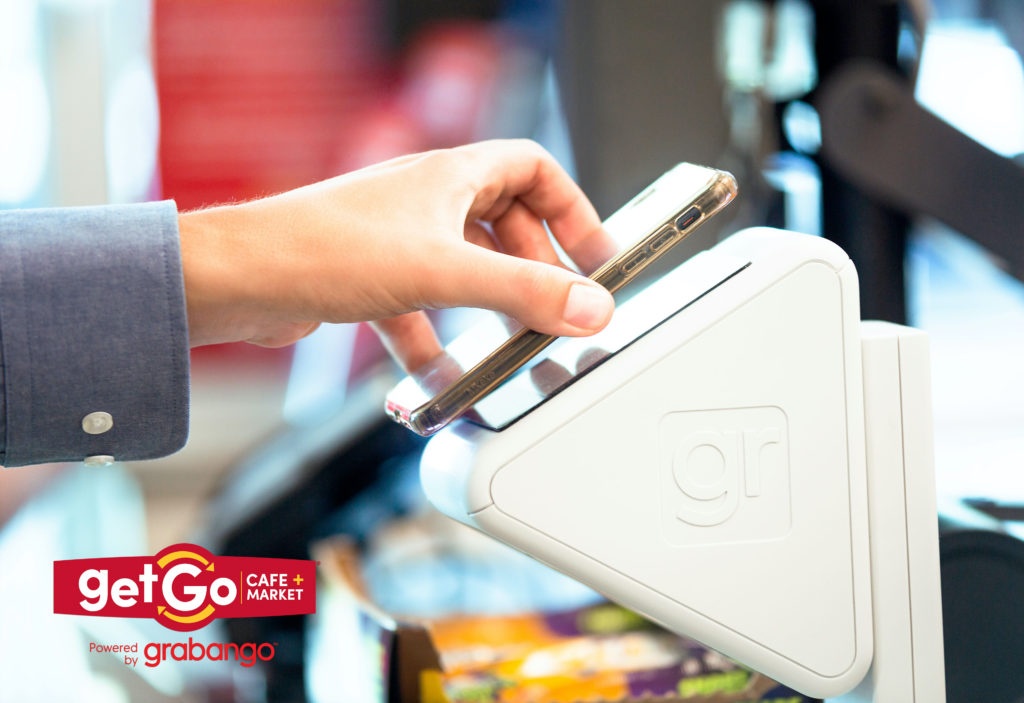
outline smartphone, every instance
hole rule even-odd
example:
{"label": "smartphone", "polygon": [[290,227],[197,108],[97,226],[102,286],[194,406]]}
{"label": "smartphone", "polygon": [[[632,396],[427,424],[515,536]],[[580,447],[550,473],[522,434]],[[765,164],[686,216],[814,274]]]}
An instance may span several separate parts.
{"label": "smartphone", "polygon": [[674,316],[745,272],[751,265],[751,261],[719,252],[703,251],[650,282],[624,302],[618,304],[613,318],[605,328],[590,337],[560,337],[529,361],[490,393],[482,398],[461,417],[493,431],[501,431],[555,396]]}
{"label": "smartphone", "polygon": [[[669,170],[604,221],[601,234],[568,253],[577,269],[615,293],[725,207],[737,194],[737,183],[729,172],[684,162]],[[387,394],[385,409],[388,417],[421,435],[428,436],[470,411],[478,402],[557,338],[515,325],[496,314],[484,323],[473,327],[448,344],[442,353],[404,379]]]}

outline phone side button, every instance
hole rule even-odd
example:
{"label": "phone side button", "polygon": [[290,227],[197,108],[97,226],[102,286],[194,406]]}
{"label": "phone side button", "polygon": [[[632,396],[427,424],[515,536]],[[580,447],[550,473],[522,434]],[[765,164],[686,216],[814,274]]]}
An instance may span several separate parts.
{"label": "phone side button", "polygon": [[633,255],[619,266],[619,271],[624,274],[629,275],[639,267],[644,261],[648,255],[646,251],[640,251]]}
{"label": "phone side button", "polygon": [[669,225],[662,230],[651,243],[649,247],[652,252],[656,252],[676,238],[677,234],[677,230],[673,226]]}
{"label": "phone side button", "polygon": [[695,206],[689,209],[677,218],[675,223],[678,230],[683,231],[697,221],[701,216],[700,210]]}

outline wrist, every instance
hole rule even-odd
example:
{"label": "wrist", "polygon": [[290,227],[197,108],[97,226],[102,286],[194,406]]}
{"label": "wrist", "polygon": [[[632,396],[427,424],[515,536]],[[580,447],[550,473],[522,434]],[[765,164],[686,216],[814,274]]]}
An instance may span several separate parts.
{"label": "wrist", "polygon": [[278,253],[268,248],[267,217],[250,204],[200,210],[179,215],[179,225],[185,293],[191,346],[243,341],[263,346],[277,347],[291,344],[314,331],[319,325],[318,321],[297,319],[289,305],[288,289],[294,284],[280,264]]}
{"label": "wrist", "polygon": [[181,213],[178,219],[186,304],[191,347],[247,339],[244,319],[236,312],[244,307],[245,292],[237,281],[239,274],[234,269],[230,240],[232,214],[227,207]]}

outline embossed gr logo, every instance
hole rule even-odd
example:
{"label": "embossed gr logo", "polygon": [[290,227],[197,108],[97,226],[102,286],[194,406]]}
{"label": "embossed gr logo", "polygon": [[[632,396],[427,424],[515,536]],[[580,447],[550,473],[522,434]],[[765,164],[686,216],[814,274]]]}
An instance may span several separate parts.
{"label": "embossed gr logo", "polygon": [[676,518],[697,526],[709,526],[722,523],[735,513],[741,494],[753,499],[761,495],[761,449],[770,444],[779,444],[781,437],[781,428],[772,426],[760,429],[722,432],[707,430],[694,432],[678,444],[673,458],[672,470],[676,485],[690,500],[680,503]]}
{"label": "embossed gr logo", "polygon": [[785,415],[777,406],[671,413],[663,418],[660,430],[663,470],[661,479],[663,528],[670,541],[681,543],[757,539],[785,534],[790,524],[787,423]]}

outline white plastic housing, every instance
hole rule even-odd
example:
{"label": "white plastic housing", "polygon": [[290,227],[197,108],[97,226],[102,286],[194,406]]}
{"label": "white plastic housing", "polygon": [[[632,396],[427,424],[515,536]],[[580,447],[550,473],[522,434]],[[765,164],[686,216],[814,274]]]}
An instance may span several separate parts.
{"label": "white plastic housing", "polygon": [[699,267],[715,256],[750,261],[752,265],[500,433],[459,422],[434,437],[423,455],[421,477],[427,496],[439,509],[570,575],[673,630],[684,633],[802,692],[821,698],[847,693],[865,677],[873,655],[871,587],[858,286],[854,267],[843,251],[825,239],[758,227],[740,232],[708,251]]}
{"label": "white plastic housing", "polygon": [[945,697],[944,660],[936,490],[934,472],[929,348],[925,332],[889,323],[872,321],[861,324],[868,475],[875,652],[872,666],[864,680],[854,691],[833,703],[943,703]]}

